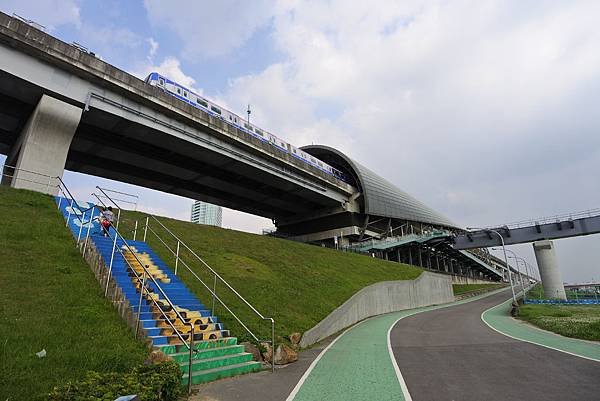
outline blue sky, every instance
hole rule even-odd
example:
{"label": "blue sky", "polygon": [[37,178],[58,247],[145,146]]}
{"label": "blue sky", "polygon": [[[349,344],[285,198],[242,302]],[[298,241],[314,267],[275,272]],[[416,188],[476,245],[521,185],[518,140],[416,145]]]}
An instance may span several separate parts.
{"label": "blue sky", "polygon": [[[534,2],[493,0],[349,2],[345,0],[167,1],[120,1],[38,0],[34,2],[2,0],[0,10],[9,13],[15,12],[48,27],[50,33],[68,42],[75,41],[98,53],[108,62],[138,76],[157,70],[241,114],[252,103],[254,121],[296,145],[319,143],[339,148],[414,196],[464,226],[491,225],[600,207],[600,184],[596,174],[600,169],[600,113],[596,112],[600,99],[600,31],[596,28],[600,3],[591,1],[556,1]],[[600,279],[600,266],[592,250],[600,248],[600,236],[558,241],[556,249],[566,281]],[[144,209],[184,219],[188,217],[191,200],[115,183],[104,184],[140,194]],[[227,210],[224,214],[224,226],[256,232],[272,224],[267,220]],[[66,177],[82,196],[87,196],[93,186],[105,180],[68,173]],[[530,244],[513,248],[530,261],[534,260]]]}

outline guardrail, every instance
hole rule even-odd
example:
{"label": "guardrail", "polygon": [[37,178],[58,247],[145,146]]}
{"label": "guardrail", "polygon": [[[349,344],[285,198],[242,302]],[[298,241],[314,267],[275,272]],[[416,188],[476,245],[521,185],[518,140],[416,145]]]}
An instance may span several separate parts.
{"label": "guardrail", "polygon": [[502,228],[515,229],[520,228],[551,223],[561,222],[583,218],[600,216],[600,208],[562,214],[518,221],[498,226],[490,226],[485,229]]}

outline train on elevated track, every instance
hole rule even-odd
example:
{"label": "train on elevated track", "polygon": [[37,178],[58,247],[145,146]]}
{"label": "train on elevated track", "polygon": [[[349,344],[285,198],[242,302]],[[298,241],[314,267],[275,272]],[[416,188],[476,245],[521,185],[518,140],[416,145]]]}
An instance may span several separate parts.
{"label": "train on elevated track", "polygon": [[192,106],[202,110],[213,116],[222,120],[231,125],[280,150],[293,156],[307,164],[317,168],[325,173],[343,181],[348,182],[346,175],[341,171],[320,160],[283,140],[271,133],[255,125],[250,123],[238,115],[224,108],[183,86],[163,76],[156,72],[151,72],[145,80],[147,84],[158,87],[167,93]]}

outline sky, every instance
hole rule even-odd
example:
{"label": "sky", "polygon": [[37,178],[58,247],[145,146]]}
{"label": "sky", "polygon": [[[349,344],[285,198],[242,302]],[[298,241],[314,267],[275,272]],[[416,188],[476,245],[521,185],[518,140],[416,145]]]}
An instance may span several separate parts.
{"label": "sky", "polygon": [[[250,103],[254,122],[297,146],[315,143],[336,147],[462,226],[490,226],[600,207],[600,111],[600,32],[597,28],[600,1],[510,1],[504,0],[446,1],[378,0],[374,2],[272,0],[167,1],[0,0],[0,11],[13,12],[44,25],[49,33],[67,42],[77,42],[100,55],[106,61],[141,78],[156,70],[242,115]],[[84,198],[98,184],[140,195],[141,209],[187,220],[193,200],[67,171],[66,180]],[[555,241],[556,251],[565,282],[600,280],[600,235]],[[223,226],[253,232],[272,226],[269,220],[225,209]],[[532,264],[535,260],[530,244],[510,247]]]}

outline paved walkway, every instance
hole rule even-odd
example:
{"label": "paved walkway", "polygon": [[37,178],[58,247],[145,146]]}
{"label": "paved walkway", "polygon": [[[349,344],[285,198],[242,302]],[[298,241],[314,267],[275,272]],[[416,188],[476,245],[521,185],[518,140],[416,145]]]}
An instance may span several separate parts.
{"label": "paved walkway", "polygon": [[[542,400],[600,400],[600,366],[597,362],[511,338],[490,329],[480,318],[483,312],[501,303],[506,308],[507,293],[501,293],[470,303],[454,306],[449,310],[435,310],[413,316],[405,319],[391,331],[391,338],[394,354],[413,400],[463,400],[467,401]],[[523,334],[528,332],[521,330],[525,325],[510,318],[493,320],[507,330],[518,327]],[[549,334],[540,330],[531,329],[541,338]],[[551,335],[563,343],[572,343],[569,339]],[[600,349],[600,344],[585,343],[593,348]],[[494,311],[500,313],[500,307]]]}
{"label": "paved walkway", "polygon": [[481,319],[490,327],[500,333],[512,338],[561,351],[600,362],[600,344],[596,342],[592,342],[564,337],[557,334],[540,329],[521,321],[516,320],[509,316],[510,300],[482,312]]}
{"label": "paved walkway", "polygon": [[[265,373],[224,380],[203,386],[195,400],[210,401],[248,400],[265,401],[285,400],[289,401],[416,400],[536,400],[571,399],[575,393],[578,399],[600,399],[600,366],[597,362],[575,357],[564,353],[515,340],[490,329],[481,319],[482,312],[502,302],[502,307],[495,308],[485,315],[488,323],[508,332],[512,326],[527,326],[502,315],[509,294],[505,289],[493,293],[449,304],[387,314],[366,320],[354,326],[329,344],[303,352],[299,362],[277,370],[275,374]],[[573,340],[577,343],[585,343],[592,352],[600,352],[600,345]],[[529,327],[533,332],[556,336]]]}

